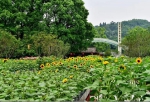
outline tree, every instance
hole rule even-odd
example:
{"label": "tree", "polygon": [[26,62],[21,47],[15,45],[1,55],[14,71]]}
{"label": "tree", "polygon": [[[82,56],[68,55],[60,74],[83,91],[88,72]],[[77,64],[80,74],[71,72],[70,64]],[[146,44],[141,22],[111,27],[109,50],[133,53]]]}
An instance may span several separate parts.
{"label": "tree", "polygon": [[13,36],[9,33],[5,31],[0,29],[0,57],[11,58],[14,54],[14,53],[17,49],[19,45],[19,41]]}
{"label": "tree", "polygon": [[143,29],[145,28],[139,27],[138,26],[134,28],[129,30],[128,33],[127,37],[126,35],[125,37],[122,41],[122,42],[121,46],[122,44],[125,48],[125,54],[129,56],[139,57],[146,56],[150,54],[150,44],[149,46],[150,40],[150,31],[149,33],[148,29]]}
{"label": "tree", "polygon": [[[98,43],[94,43],[91,45],[97,48],[95,49],[99,52],[105,52],[106,50],[110,50],[110,48],[109,44],[104,43],[100,42],[96,42]],[[106,33],[105,35],[106,29],[103,27],[95,27],[95,38],[107,38]]]}
{"label": "tree", "polygon": [[44,32],[40,32],[36,34],[35,33],[32,37],[32,40],[33,44],[30,44],[34,47],[35,47],[36,50],[39,56],[48,56],[53,55],[58,57],[62,57],[68,52],[70,45],[68,44],[64,44],[63,41],[59,40],[56,35],[48,34],[47,34]]}
{"label": "tree", "polygon": [[53,33],[55,34],[56,33],[59,39],[63,40],[66,44],[67,41],[71,46],[71,51],[73,52],[77,52],[87,48],[87,47],[91,42],[94,36],[94,29],[92,25],[92,24],[87,22],[88,10],[86,10],[84,6],[84,2],[81,0],[53,0],[49,3],[50,2],[46,3],[45,4],[44,8],[45,7],[44,11],[45,13],[46,11],[44,20],[46,26],[47,25],[49,27],[48,30]]}
{"label": "tree", "polygon": [[10,32],[18,38],[19,38],[23,39],[24,35],[24,34],[28,34],[34,31],[37,31],[38,29],[38,25],[43,18],[43,17],[44,12],[42,12],[42,7],[43,5],[42,0],[1,0],[0,3],[0,24],[1,28],[3,28]]}
{"label": "tree", "polygon": [[80,51],[86,48],[91,42],[94,36],[93,32],[94,28],[93,28],[92,24],[87,22],[88,10],[86,10],[84,6],[84,2],[81,0],[31,0],[1,0],[0,3],[0,27],[7,30],[8,31],[12,33],[10,34],[16,35],[17,38],[23,39],[25,34],[27,35],[42,31],[46,31],[51,34],[56,34],[58,38],[64,41],[64,43],[69,43],[71,46],[71,51]]}

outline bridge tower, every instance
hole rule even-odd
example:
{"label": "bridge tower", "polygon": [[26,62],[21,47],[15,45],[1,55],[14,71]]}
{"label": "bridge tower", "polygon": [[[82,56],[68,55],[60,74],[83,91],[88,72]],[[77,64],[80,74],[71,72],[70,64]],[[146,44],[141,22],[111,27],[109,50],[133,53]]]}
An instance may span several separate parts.
{"label": "bridge tower", "polygon": [[121,22],[118,22],[118,55],[120,56],[122,53],[122,49],[120,45],[121,43]]}

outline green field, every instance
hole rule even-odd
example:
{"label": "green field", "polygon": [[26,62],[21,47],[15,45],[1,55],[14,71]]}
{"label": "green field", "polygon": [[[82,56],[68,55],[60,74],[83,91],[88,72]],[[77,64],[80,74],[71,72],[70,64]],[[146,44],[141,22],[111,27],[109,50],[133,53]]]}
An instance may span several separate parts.
{"label": "green field", "polygon": [[[125,56],[117,57],[119,58],[111,57],[103,58],[99,56],[74,57],[66,59],[61,59],[51,56],[53,57],[47,57],[39,58],[35,60],[9,59],[0,59],[0,84],[1,82],[0,91],[0,101],[8,100],[15,101],[15,100],[26,101],[71,101],[85,89],[91,89],[91,96],[99,97],[97,101],[102,101],[106,102],[115,100],[122,101],[128,100],[139,101],[150,100],[150,96],[146,94],[149,89],[150,91],[150,57],[138,58],[130,58]],[[96,99],[90,98],[91,101]]]}

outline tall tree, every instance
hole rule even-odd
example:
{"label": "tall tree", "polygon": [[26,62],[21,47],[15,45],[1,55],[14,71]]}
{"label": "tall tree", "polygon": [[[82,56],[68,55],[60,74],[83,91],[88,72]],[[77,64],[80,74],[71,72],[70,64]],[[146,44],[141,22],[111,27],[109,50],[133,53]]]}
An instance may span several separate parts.
{"label": "tall tree", "polygon": [[46,10],[45,18],[45,22],[48,27],[50,27],[47,29],[51,31],[49,32],[55,33],[58,35],[58,39],[59,38],[65,42],[66,42],[70,43],[71,47],[71,51],[75,51],[74,52],[83,50],[84,49],[88,46],[94,36],[94,29],[92,25],[92,24],[87,22],[88,10],[86,10],[84,6],[84,2],[81,0],[52,0],[51,2],[45,3],[45,9],[43,10]]}
{"label": "tall tree", "polygon": [[12,33],[10,34],[16,35],[17,38],[19,38],[23,39],[25,33],[28,34],[33,31],[37,31],[37,28],[39,23],[43,18],[43,13],[41,7],[42,9],[42,1],[40,0],[1,0],[0,3],[0,26],[10,32]]}
{"label": "tall tree", "polygon": [[129,56],[139,57],[140,55],[140,57],[149,55],[150,53],[150,44],[149,46],[150,40],[150,31],[149,33],[148,29],[143,29],[145,28],[139,27],[138,26],[134,28],[129,30],[128,35],[122,40],[122,44],[124,48],[125,46],[125,54]]}
{"label": "tall tree", "polygon": [[84,6],[84,2],[81,0],[1,0],[0,3],[0,26],[10,32],[18,38],[24,39],[23,38],[25,33],[26,34],[30,34],[33,32],[42,31],[44,30],[52,34],[57,34],[58,38],[62,40],[66,43],[70,43],[72,52],[73,51],[80,51],[88,46],[94,36],[93,32],[93,28],[92,24],[87,22],[88,11]]}

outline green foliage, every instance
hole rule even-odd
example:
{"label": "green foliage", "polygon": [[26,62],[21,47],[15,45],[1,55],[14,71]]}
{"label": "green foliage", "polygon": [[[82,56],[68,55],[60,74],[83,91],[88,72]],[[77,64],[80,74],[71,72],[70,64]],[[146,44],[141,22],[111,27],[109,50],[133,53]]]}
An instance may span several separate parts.
{"label": "green foliage", "polygon": [[[148,20],[138,19],[131,19],[133,20],[123,21],[121,23],[122,31],[121,29],[122,33],[122,38],[126,36],[128,31],[129,30],[137,26],[144,27],[142,28],[146,28],[150,27],[150,22],[146,21]],[[110,22],[109,24],[104,23],[100,23],[99,27],[100,25],[100,27],[104,27],[106,30],[106,32],[107,38],[112,40],[117,41],[118,39],[117,40],[118,32],[118,23],[116,22],[112,22],[114,21]],[[94,26],[97,27],[98,27],[98,26]]]}
{"label": "green foliage", "polygon": [[106,50],[104,55],[107,56],[111,56],[111,50],[107,49],[109,50]]}
{"label": "green foliage", "polygon": [[26,0],[16,1],[6,0],[4,1],[0,1],[0,23],[1,27],[5,29],[10,32],[18,38],[24,39],[23,38],[25,33],[33,32],[38,30],[38,25],[40,20],[41,21],[43,17],[42,7],[43,3],[42,4],[42,0],[30,1],[32,0]]}
{"label": "green foliage", "polygon": [[[15,1],[8,0],[4,1],[0,1],[0,27],[7,30],[7,31],[11,32],[11,34],[16,36],[16,38],[24,39],[25,35],[31,36],[29,35],[35,34],[35,32],[45,31],[48,33],[52,34],[56,34],[58,38],[64,42],[65,44],[68,43],[72,46],[71,47],[70,51],[75,52],[80,51],[87,48],[91,42],[94,36],[92,24],[87,22],[88,11],[84,6],[84,2],[81,0],[50,0],[52,1],[46,0],[27,0]],[[27,50],[22,49],[23,53]]]}
{"label": "green foliage", "polygon": [[70,44],[64,44],[64,42],[58,39],[57,40],[57,36],[51,34],[47,34],[43,32],[39,32],[41,33],[34,34],[32,37],[33,45],[30,46],[34,46],[39,56],[48,56],[53,55],[59,57],[63,57],[68,51],[70,46],[68,45]]}
{"label": "green foliage", "polygon": [[28,60],[26,61],[20,60],[16,61],[14,64],[13,62],[9,68],[8,66],[8,70],[12,72],[21,71],[33,71],[38,70],[38,64],[34,62],[36,61],[30,60],[32,61]]}
{"label": "green foliage", "polygon": [[14,53],[18,47],[19,45],[19,41],[13,36],[9,33],[5,31],[0,29],[0,57],[10,58],[11,57],[15,54]]}
{"label": "green foliage", "polygon": [[150,32],[148,30],[141,27],[136,27],[134,28],[129,30],[128,35],[122,40],[122,44],[125,50],[125,54],[129,56],[146,56],[150,54],[150,44],[149,46],[150,40]]}
{"label": "green foliage", "polygon": [[[45,12],[47,12],[46,16],[44,19],[46,24],[49,25],[48,29],[50,33],[57,34],[57,37],[66,43],[66,42],[70,44],[71,46],[70,51],[73,52],[77,52],[87,48],[88,46],[91,42],[93,37],[94,37],[94,33],[93,32],[94,28],[93,28],[92,24],[87,22],[88,11],[86,10],[84,6],[84,2],[81,0],[64,0],[66,1],[58,0],[52,0],[50,4],[50,2],[46,3],[45,4],[44,8]],[[53,20],[49,18],[51,18],[56,18]]]}
{"label": "green foliage", "polygon": [[[110,49],[110,48],[109,44],[104,43],[100,42],[96,42],[98,43],[93,43],[90,45],[96,47],[97,52],[104,52],[109,49]],[[106,33],[106,31],[104,27],[95,27],[95,38],[107,38]]]}
{"label": "green foliage", "polygon": [[[149,96],[147,92],[149,90],[150,74],[150,68],[149,59],[150,57],[146,57],[141,59],[142,63],[138,63],[136,58],[130,58],[126,56],[118,57],[119,58],[111,57],[104,57],[104,58],[97,56],[87,56],[85,57],[77,57],[65,59],[55,59],[55,57],[43,58],[44,62],[49,63],[49,65],[45,64],[41,71],[36,70],[32,71],[28,69],[36,69],[38,68],[36,60],[15,60],[9,59],[4,63],[3,59],[0,59],[0,79],[1,84],[0,89],[0,100],[3,101],[79,101],[77,100],[72,100],[84,89],[93,90],[90,92],[90,96],[95,96],[93,101],[97,99],[97,101],[105,102],[120,101],[142,101],[149,100]],[[13,68],[12,72],[7,69]],[[105,65],[104,62],[109,62]],[[93,100],[88,100],[91,101]]]}

